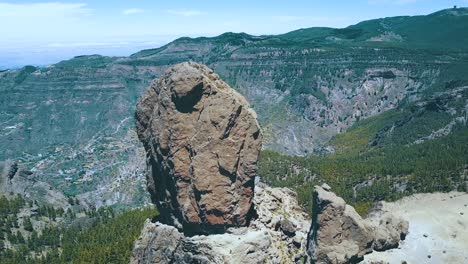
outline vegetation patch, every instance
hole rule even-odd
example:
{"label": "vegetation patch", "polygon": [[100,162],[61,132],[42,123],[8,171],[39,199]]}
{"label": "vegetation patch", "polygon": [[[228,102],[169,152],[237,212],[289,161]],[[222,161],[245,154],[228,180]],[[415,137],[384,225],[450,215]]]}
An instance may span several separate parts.
{"label": "vegetation patch", "polygon": [[[133,245],[140,233],[146,219],[155,217],[159,213],[152,207],[139,208],[117,213],[111,208],[104,207],[97,210],[91,210],[81,207],[72,199],[73,206],[65,212],[62,208],[57,209],[45,206],[39,206],[34,202],[28,202],[19,196],[7,198],[2,196],[0,200],[0,264],[35,263],[128,263],[130,259]],[[25,215],[30,213],[30,217]]]}

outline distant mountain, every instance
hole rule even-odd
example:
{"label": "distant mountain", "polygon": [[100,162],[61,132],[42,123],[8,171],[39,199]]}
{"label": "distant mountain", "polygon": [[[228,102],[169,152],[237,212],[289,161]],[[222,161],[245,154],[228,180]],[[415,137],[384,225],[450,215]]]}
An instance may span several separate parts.
{"label": "distant mountain", "polygon": [[341,45],[357,45],[410,48],[443,50],[466,51],[468,48],[468,33],[466,33],[466,26],[468,22],[468,8],[444,9],[443,10],[426,16],[405,16],[384,18],[366,21],[342,29],[324,28],[315,28],[301,29],[277,36],[280,38],[301,43],[307,42],[324,43],[330,44],[337,41]]}
{"label": "distant mountain", "polygon": [[[259,115],[259,120],[264,131],[266,149],[294,155],[325,154],[333,151],[333,138],[366,119],[383,116],[390,111],[431,98],[437,92],[446,92],[461,88],[467,79],[468,63],[468,9],[461,8],[444,10],[425,16],[385,18],[367,21],[343,29],[321,28],[302,29],[276,36],[253,36],[243,33],[227,33],[211,38],[181,38],[157,49],[144,50],[127,57],[80,56],[45,68],[25,67],[19,70],[0,72],[0,160],[11,159],[22,161],[20,165],[31,171],[33,179],[47,182],[69,195],[83,195],[87,197],[103,197],[98,201],[89,201],[97,204],[140,203],[144,198],[133,199],[131,194],[143,188],[141,147],[135,138],[133,116],[136,100],[153,79],[160,76],[168,66],[190,60],[206,64],[213,69],[226,81],[245,96]],[[140,180],[131,188],[127,188],[124,179],[129,173]],[[453,119],[438,120],[432,128],[434,132],[447,126]],[[451,105],[454,101],[448,101],[445,108],[447,113],[456,108],[458,117],[467,111]],[[436,113],[428,112],[427,120],[436,119]],[[427,133],[413,137],[419,140],[431,133]],[[383,118],[384,127],[392,123]]]}

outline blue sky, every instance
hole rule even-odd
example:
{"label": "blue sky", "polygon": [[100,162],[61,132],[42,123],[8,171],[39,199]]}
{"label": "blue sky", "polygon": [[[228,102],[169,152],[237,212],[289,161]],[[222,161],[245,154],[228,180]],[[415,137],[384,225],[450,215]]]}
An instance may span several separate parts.
{"label": "blue sky", "polygon": [[307,0],[290,0],[286,1],[264,0],[238,0],[234,1],[186,0],[163,1],[153,0],[128,1],[120,0],[106,1],[66,0],[49,2],[45,1],[0,1],[0,20],[3,25],[0,29],[0,68],[11,65],[34,64],[46,64],[75,55],[97,53],[108,55],[127,55],[140,49],[160,46],[180,36],[214,36],[228,31],[237,32],[244,32],[257,35],[283,33],[300,28],[318,26],[343,27],[368,19],[391,16],[428,14],[454,5],[467,6],[468,0]]}

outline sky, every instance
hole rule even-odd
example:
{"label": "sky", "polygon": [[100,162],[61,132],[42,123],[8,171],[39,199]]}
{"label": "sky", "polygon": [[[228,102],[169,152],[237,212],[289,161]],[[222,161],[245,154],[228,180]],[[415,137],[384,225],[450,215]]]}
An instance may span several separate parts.
{"label": "sky", "polygon": [[28,64],[45,65],[78,55],[89,54],[98,54],[114,56],[127,56],[142,49],[158,47],[182,36],[214,36],[226,32],[244,32],[255,35],[276,34],[285,33],[296,29],[319,26],[332,27],[345,27],[367,19],[404,15],[423,15],[454,6],[468,6],[468,0],[308,0],[285,0],[281,1],[271,0],[175,0],[171,1],[149,0],[108,0],[92,1],[88,0],[28,1],[0,1],[0,69],[18,67]]}

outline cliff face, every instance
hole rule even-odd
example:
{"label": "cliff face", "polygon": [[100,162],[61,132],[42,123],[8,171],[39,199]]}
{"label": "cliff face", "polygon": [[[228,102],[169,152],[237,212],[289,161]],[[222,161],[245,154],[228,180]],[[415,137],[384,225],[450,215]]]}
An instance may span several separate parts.
{"label": "cliff face", "polygon": [[252,216],[252,203],[258,156],[261,148],[262,137],[255,113],[244,98],[225,83],[211,70],[205,66],[194,63],[182,63],[171,68],[158,80],[154,82],[138,102],[136,111],[137,131],[147,153],[147,174],[148,186],[153,202],[156,203],[165,223],[169,223],[183,229],[187,233],[206,233],[221,232],[231,226],[246,226]]}

